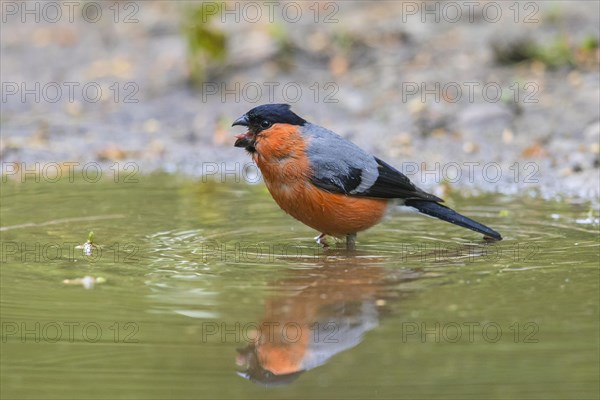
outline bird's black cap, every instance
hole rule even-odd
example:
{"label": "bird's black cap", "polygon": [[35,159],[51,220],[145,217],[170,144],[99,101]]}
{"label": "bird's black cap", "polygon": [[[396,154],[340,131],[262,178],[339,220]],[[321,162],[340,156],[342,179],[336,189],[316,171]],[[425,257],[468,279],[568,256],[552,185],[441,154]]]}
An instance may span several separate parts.
{"label": "bird's black cap", "polygon": [[239,125],[249,127],[255,131],[259,131],[267,128],[276,123],[281,123],[301,126],[308,122],[293,112],[292,112],[289,104],[266,104],[253,108],[244,115],[236,120],[232,125],[233,126]]}

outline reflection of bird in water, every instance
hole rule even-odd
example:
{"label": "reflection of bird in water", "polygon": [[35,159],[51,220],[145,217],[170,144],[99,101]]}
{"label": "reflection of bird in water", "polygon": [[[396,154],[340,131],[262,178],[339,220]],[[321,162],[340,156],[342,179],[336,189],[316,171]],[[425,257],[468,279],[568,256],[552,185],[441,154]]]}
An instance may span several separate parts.
{"label": "reflection of bird in water", "polygon": [[273,283],[273,287],[277,289],[277,294],[266,301],[264,316],[251,344],[238,351],[236,362],[243,370],[239,375],[255,382],[269,386],[285,385],[291,383],[303,372],[322,365],[335,355],[359,344],[365,333],[377,327],[380,317],[386,310],[385,305],[400,293],[392,285],[417,279],[422,273],[411,270],[393,270],[382,267],[373,258],[341,257],[326,260],[319,267],[292,271],[290,276]]}

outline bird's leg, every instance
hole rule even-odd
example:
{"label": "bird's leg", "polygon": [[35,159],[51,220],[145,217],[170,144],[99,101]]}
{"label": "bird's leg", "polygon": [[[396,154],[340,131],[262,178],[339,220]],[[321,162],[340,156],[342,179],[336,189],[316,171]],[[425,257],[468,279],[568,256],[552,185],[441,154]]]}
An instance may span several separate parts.
{"label": "bird's leg", "polygon": [[315,238],[316,242],[321,245],[325,248],[329,248],[329,244],[325,233],[322,233],[316,237]]}
{"label": "bird's leg", "polygon": [[355,233],[351,233],[346,235],[346,246],[347,250],[355,250],[356,246],[356,240],[357,234]]}

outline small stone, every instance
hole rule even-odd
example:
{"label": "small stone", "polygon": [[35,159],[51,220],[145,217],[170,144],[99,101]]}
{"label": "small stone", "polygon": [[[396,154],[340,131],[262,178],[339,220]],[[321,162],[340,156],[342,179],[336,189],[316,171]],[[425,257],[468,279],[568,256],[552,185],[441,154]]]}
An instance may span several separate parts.
{"label": "small stone", "polygon": [[546,70],[546,64],[540,61],[536,61],[538,60],[531,62],[531,71],[537,75],[544,75]]}
{"label": "small stone", "polygon": [[525,148],[522,152],[522,156],[528,158],[540,158],[546,155],[547,154],[546,150],[540,145],[538,144],[534,144]]}
{"label": "small stone", "polygon": [[568,168],[564,168],[560,169],[559,174],[560,176],[564,176],[563,177],[572,175],[573,171],[572,169],[567,167]]}
{"label": "small stone", "polygon": [[425,104],[420,98],[416,98],[412,100],[411,100],[408,105],[409,112],[412,114],[416,114],[424,110],[425,108]]}
{"label": "small stone", "polygon": [[402,132],[396,137],[395,142],[399,145],[403,146],[410,145],[412,142],[412,137],[410,133],[406,132]]}
{"label": "small stone", "polygon": [[463,145],[463,151],[468,154],[470,154],[478,151],[479,150],[479,146],[476,144],[472,142],[465,142]]}
{"label": "small stone", "polygon": [[166,150],[166,148],[165,144],[161,141],[157,139],[155,139],[150,142],[147,147],[145,153],[145,157],[147,158],[160,157],[164,155]]}
{"label": "small stone", "polygon": [[506,128],[505,128],[502,133],[502,137],[503,143],[508,144],[512,143],[512,142],[514,138],[514,134],[510,129]]}
{"label": "small stone", "polygon": [[317,31],[312,34],[308,36],[307,41],[308,46],[310,50],[315,52],[319,52],[323,50],[327,47],[329,40],[326,34],[322,31]]}
{"label": "small stone", "polygon": [[157,119],[151,118],[153,119],[146,120],[143,125],[143,130],[148,133],[155,133],[159,131],[160,127],[160,123]]}
{"label": "small stone", "polygon": [[115,145],[113,143],[107,147],[97,152],[97,158],[101,160],[113,160],[113,161],[126,159],[127,155],[126,152]]}
{"label": "small stone", "polygon": [[71,116],[77,116],[81,115],[82,110],[82,106],[80,102],[78,101],[72,101],[74,102],[70,102],[65,105],[65,111]]}
{"label": "small stone", "polygon": [[436,128],[431,131],[431,135],[434,137],[439,138],[444,137],[446,134],[446,130],[445,130],[442,128]]}
{"label": "small stone", "polygon": [[348,58],[338,55],[336,55],[330,59],[329,66],[331,73],[335,76],[339,76],[343,75],[347,72],[349,65]]}
{"label": "small stone", "polygon": [[581,86],[582,82],[582,78],[580,73],[578,71],[574,70],[567,75],[567,80],[572,86],[577,87]]}

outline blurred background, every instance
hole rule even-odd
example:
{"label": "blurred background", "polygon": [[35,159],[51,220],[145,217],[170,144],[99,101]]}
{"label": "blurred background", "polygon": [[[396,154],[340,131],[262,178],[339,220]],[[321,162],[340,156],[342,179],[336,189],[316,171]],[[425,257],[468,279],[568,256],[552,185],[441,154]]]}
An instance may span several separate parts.
{"label": "blurred background", "polygon": [[[118,2],[59,3],[31,2],[2,2],[2,96],[0,156],[3,162],[18,163],[3,167],[4,174],[16,175],[14,167],[33,162],[100,162],[105,169],[117,162],[133,161],[142,174],[158,170],[197,175],[223,168],[235,169],[232,163],[249,161],[243,150],[232,148],[234,131],[231,121],[259,103],[287,102],[303,117],[333,130],[396,165],[418,183],[430,189],[446,182],[473,190],[536,193],[549,198],[560,194],[591,199],[598,197],[599,143],[599,2],[578,1],[506,2],[480,1],[475,3],[394,1],[374,2],[347,1],[250,3],[238,2]],[[443,170],[448,163],[458,163],[462,176]]]}
{"label": "blurred background", "polygon": [[[1,1],[0,222],[0,398],[262,398],[427,398],[475,399],[490,398],[598,398],[599,357],[598,322],[600,95],[599,57],[600,9],[599,1],[290,1],[164,2],[158,1]],[[447,205],[503,233],[503,242],[489,243],[470,231],[412,213],[391,212],[381,224],[359,235],[356,253],[322,248],[312,240],[316,232],[284,214],[272,200],[245,151],[234,147],[234,120],[258,104],[288,102],[301,117],[331,129],[403,171],[415,184],[445,199]],[[280,323],[276,341],[258,341],[254,327],[263,322]],[[299,341],[284,337],[286,323],[298,328]]]}

